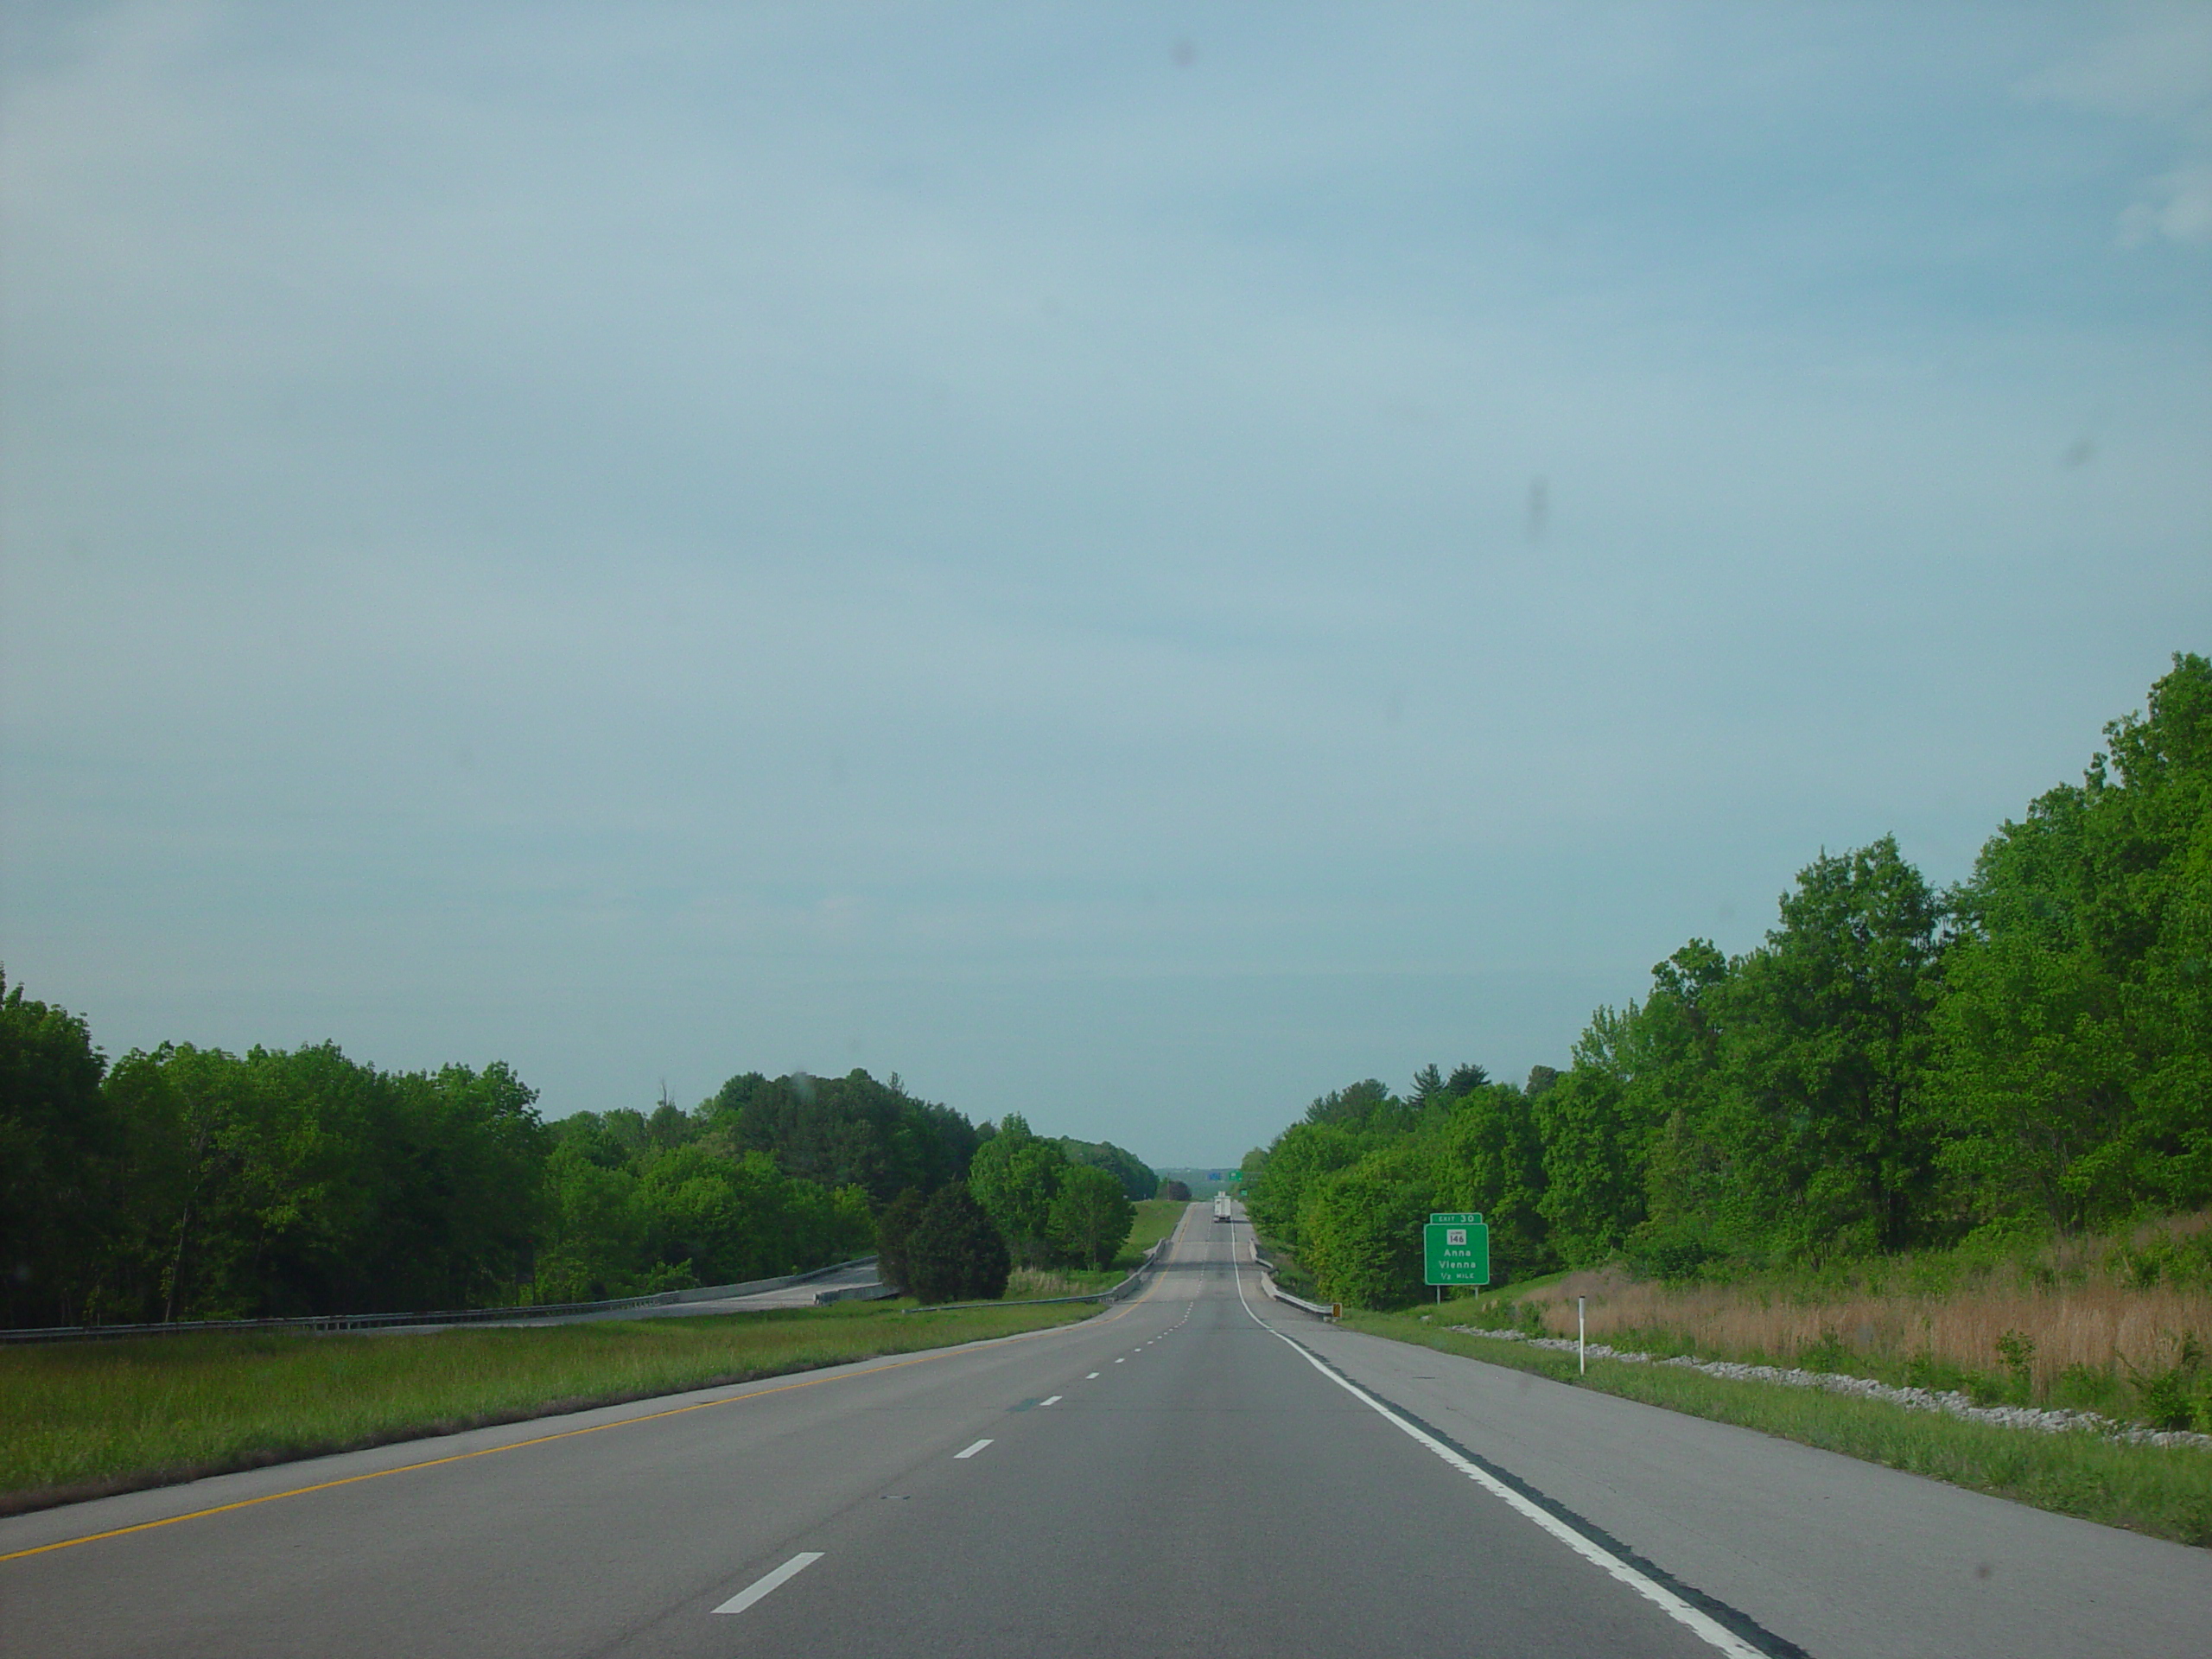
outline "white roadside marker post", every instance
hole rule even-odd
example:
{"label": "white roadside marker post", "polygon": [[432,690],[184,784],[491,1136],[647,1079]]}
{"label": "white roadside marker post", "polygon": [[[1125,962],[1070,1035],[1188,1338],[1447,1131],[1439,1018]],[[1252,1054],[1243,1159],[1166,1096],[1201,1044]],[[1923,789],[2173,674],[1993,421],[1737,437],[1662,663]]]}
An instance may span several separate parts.
{"label": "white roadside marker post", "polygon": [[1578,1306],[1578,1351],[1579,1374],[1586,1375],[1586,1329],[1585,1297],[1579,1295],[1577,1299]]}

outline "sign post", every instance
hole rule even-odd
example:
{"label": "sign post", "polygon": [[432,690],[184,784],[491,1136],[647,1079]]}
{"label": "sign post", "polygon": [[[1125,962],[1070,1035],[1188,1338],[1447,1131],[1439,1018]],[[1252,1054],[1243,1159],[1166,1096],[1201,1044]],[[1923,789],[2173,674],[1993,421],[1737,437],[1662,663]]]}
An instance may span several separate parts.
{"label": "sign post", "polygon": [[1464,1285],[1485,1286],[1491,1280],[1488,1230],[1480,1213],[1433,1212],[1424,1230],[1425,1284],[1437,1288],[1440,1305],[1443,1287]]}

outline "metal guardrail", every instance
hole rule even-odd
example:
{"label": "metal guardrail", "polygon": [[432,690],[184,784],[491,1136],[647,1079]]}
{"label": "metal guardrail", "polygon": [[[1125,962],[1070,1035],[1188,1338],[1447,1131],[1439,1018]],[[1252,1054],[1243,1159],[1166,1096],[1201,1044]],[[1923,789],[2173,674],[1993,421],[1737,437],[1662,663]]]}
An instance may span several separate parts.
{"label": "metal guardrail", "polygon": [[901,1294],[897,1287],[880,1283],[874,1283],[867,1285],[843,1287],[817,1292],[812,1299],[815,1306],[829,1306],[840,1301],[855,1300],[871,1300],[895,1298]]}
{"label": "metal guardrail", "polygon": [[1270,1299],[1281,1301],[1333,1321],[1341,1319],[1342,1307],[1340,1303],[1321,1304],[1299,1297],[1282,1289],[1275,1281],[1277,1266],[1262,1252],[1257,1238],[1254,1234],[1252,1246],[1254,1264],[1260,1269],[1263,1292]]}
{"label": "metal guardrail", "polygon": [[1080,1294],[1057,1297],[974,1301],[924,1305],[901,1311],[907,1314],[984,1308],[1052,1305],[1119,1300],[1128,1294],[1146,1274],[1158,1266],[1160,1257],[1172,1240],[1172,1234],[1155,1242],[1139,1267],[1120,1283],[1108,1289]]}
{"label": "metal guardrail", "polygon": [[1341,1317],[1341,1304],[1323,1305],[1303,1299],[1281,1289],[1275,1282],[1271,1274],[1262,1273],[1262,1287],[1269,1297],[1310,1312],[1325,1319],[1334,1320]]}
{"label": "metal guardrail", "polygon": [[798,1284],[876,1260],[872,1255],[793,1274],[721,1286],[696,1287],[595,1301],[428,1312],[316,1315],[287,1319],[150,1323],[0,1330],[0,1345],[118,1339],[143,1337],[255,1331],[322,1333],[410,1326],[441,1326],[477,1323],[529,1321],[728,1299]]}

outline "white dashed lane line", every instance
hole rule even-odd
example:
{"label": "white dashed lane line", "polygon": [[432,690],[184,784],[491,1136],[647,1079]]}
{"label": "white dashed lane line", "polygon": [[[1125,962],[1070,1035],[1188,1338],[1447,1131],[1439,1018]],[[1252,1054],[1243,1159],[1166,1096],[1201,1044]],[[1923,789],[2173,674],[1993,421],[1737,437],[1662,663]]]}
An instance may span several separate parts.
{"label": "white dashed lane line", "polygon": [[820,1559],[823,1553],[809,1551],[798,1554],[715,1609],[715,1614],[734,1614],[742,1612]]}
{"label": "white dashed lane line", "polygon": [[1048,1407],[1058,1402],[1064,1396],[1056,1395],[1039,1402],[1039,1408]]}
{"label": "white dashed lane line", "polygon": [[955,1455],[955,1460],[962,1460],[970,1459],[994,1442],[989,1437],[979,1440]]}
{"label": "white dashed lane line", "polygon": [[1087,1374],[1085,1380],[1094,1380],[1099,1377],[1103,1374],[1096,1372]]}

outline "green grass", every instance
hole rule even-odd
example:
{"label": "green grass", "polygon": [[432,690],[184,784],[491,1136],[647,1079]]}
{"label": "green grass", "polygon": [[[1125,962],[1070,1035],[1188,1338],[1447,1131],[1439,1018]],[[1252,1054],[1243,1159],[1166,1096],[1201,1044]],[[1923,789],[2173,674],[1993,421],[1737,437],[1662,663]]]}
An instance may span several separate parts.
{"label": "green grass", "polygon": [[1713,1377],[1681,1368],[1592,1359],[1586,1377],[1578,1377],[1573,1355],[1455,1332],[1421,1324],[1418,1311],[1392,1314],[1346,1312],[1345,1326],[1768,1433],[2048,1510],[2195,1545],[2212,1547],[2212,1453],[2196,1448],[2132,1446],[2074,1433],[2055,1434],[2007,1428],[1811,1389]]}
{"label": "green grass", "polygon": [[0,1513],[275,1462],[1058,1325],[1090,1316],[1084,1306],[979,1310],[902,1319],[898,1303],[849,1303],[721,1316],[402,1335],[226,1333],[0,1349]]}
{"label": "green grass", "polygon": [[1136,1218],[1130,1234],[1115,1263],[1123,1277],[1140,1265],[1147,1250],[1175,1229],[1187,1206],[1183,1201],[1156,1198],[1135,1202]]}

